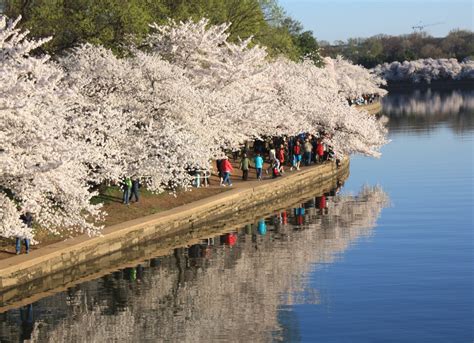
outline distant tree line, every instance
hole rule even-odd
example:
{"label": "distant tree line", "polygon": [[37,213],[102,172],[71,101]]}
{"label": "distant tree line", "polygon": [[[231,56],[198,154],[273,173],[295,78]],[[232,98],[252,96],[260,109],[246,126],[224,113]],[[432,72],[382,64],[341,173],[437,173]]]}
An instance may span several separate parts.
{"label": "distant tree line", "polygon": [[230,41],[254,37],[253,41],[266,47],[270,56],[283,55],[293,60],[309,57],[319,64],[318,43],[311,31],[305,31],[300,23],[288,16],[276,0],[126,0],[6,0],[3,13],[12,18],[22,15],[21,26],[30,30],[33,37],[42,37],[53,36],[52,40],[43,46],[44,51],[52,55],[60,54],[66,50],[85,42],[102,45],[121,55],[125,50],[125,44],[132,36],[139,40],[147,35],[150,30],[149,24],[155,22],[160,25],[167,23],[169,18],[179,21],[190,19],[198,20],[204,17],[209,18],[211,26],[231,21],[230,34]]}
{"label": "distant tree line", "polygon": [[424,32],[397,36],[379,35],[368,38],[352,38],[345,41],[336,41],[334,45],[331,45],[327,42],[321,41],[321,55],[326,56],[335,57],[341,55],[350,60],[356,64],[360,64],[368,68],[372,68],[379,64],[386,62],[401,61],[401,62],[428,58],[456,58],[459,62],[466,58],[474,58],[474,32],[467,30],[453,30],[446,37],[440,38],[433,37]]}

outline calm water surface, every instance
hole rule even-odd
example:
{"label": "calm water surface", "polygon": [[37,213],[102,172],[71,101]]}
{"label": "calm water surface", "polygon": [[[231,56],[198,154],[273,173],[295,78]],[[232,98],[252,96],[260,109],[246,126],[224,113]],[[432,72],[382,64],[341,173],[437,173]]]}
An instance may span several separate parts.
{"label": "calm water surface", "polygon": [[243,341],[248,342],[272,341],[307,342],[474,342],[474,309],[473,171],[474,91],[391,93],[384,101],[385,114],[389,117],[390,144],[383,148],[383,157],[377,160],[355,156],[351,162],[351,176],[342,188],[315,197],[249,225],[234,233],[227,233],[120,270],[96,280],[86,282],[28,305],[0,314],[0,342],[16,342],[24,339],[39,342]]}

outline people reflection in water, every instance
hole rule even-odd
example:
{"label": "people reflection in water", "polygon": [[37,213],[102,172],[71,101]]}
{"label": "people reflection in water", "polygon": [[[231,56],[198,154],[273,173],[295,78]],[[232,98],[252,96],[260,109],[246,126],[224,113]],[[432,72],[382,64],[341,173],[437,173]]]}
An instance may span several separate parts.
{"label": "people reflection in water", "polygon": [[201,257],[207,260],[211,258],[212,254],[212,250],[210,245],[204,245],[200,248],[202,248],[201,253]]}
{"label": "people reflection in water", "polygon": [[34,328],[33,309],[33,306],[34,305],[30,304],[20,308],[21,334],[20,341],[31,340],[31,336]]}
{"label": "people reflection in water", "polygon": [[272,223],[276,231],[278,231],[278,228],[281,226],[282,222],[281,213],[276,213],[273,218]]}
{"label": "people reflection in water", "polygon": [[288,224],[288,216],[286,211],[283,211],[276,213],[273,219],[274,231],[276,234],[280,234],[284,233],[285,229],[285,225]]}
{"label": "people reflection in water", "polygon": [[264,219],[260,219],[258,223],[258,234],[263,236],[264,235],[267,233],[267,227]]}
{"label": "people reflection in water", "polygon": [[187,267],[204,267],[208,260],[210,259],[212,250],[211,248],[213,240],[209,239],[203,241],[200,243],[192,245],[188,248],[188,260]]}
{"label": "people reflection in water", "polygon": [[323,195],[320,197],[316,197],[316,206],[319,210],[319,214],[328,214],[328,210],[327,206],[326,197],[327,196]]}
{"label": "people reflection in water", "polygon": [[245,234],[248,235],[252,235],[253,231],[253,229],[252,224],[247,224],[244,229]]}
{"label": "people reflection in water", "polygon": [[316,202],[315,198],[312,198],[304,204],[304,207],[307,208],[316,208]]}
{"label": "people reflection in water", "polygon": [[299,207],[295,208],[294,211],[296,222],[297,225],[300,226],[304,224],[304,221],[305,209],[302,203]]}
{"label": "people reflection in water", "polygon": [[188,256],[191,258],[199,258],[201,255],[201,248],[200,244],[193,244],[195,245],[191,245],[188,249]]}
{"label": "people reflection in water", "polygon": [[233,246],[236,244],[237,240],[237,234],[235,233],[228,233],[222,236],[221,237],[221,243],[229,246]]}
{"label": "people reflection in water", "polygon": [[282,223],[283,225],[287,225],[288,223],[288,216],[286,211],[282,211],[281,213]]}
{"label": "people reflection in water", "polygon": [[257,239],[257,233],[254,227],[255,227],[255,224],[248,224],[246,227],[245,232],[246,234],[251,235],[251,242],[255,244],[255,248],[256,247]]}
{"label": "people reflection in water", "polygon": [[328,194],[330,196],[336,196],[340,191],[342,186],[342,182],[339,180],[337,180],[336,187],[331,190]]}
{"label": "people reflection in water", "polygon": [[212,254],[212,248],[215,244],[214,237],[210,238],[208,238],[204,240],[202,244],[203,248],[202,253],[202,257],[208,260],[211,258]]}
{"label": "people reflection in water", "polygon": [[159,267],[161,264],[161,260],[158,258],[153,258],[149,260],[149,263],[150,267]]}
{"label": "people reflection in water", "polygon": [[140,264],[139,263],[136,267],[132,267],[126,268],[123,271],[123,279],[134,282],[140,283],[143,279],[144,267]]}
{"label": "people reflection in water", "polygon": [[136,281],[137,277],[137,272],[136,268],[125,268],[124,271],[124,279],[132,282]]}
{"label": "people reflection in water", "polygon": [[143,280],[143,276],[144,270],[143,266],[140,264],[136,267],[136,271],[137,281],[140,282]]}

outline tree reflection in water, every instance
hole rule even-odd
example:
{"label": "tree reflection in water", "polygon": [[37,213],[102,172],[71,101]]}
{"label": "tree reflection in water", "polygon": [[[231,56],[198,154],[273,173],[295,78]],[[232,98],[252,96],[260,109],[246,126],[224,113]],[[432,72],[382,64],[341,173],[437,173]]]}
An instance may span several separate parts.
{"label": "tree reflection in water", "polygon": [[[317,263],[331,263],[360,237],[371,235],[381,211],[389,202],[387,194],[379,187],[366,186],[355,196],[338,194],[339,189],[311,199],[295,208],[282,211],[232,233],[204,240],[198,244],[174,250],[173,254],[148,260],[135,267],[126,268],[99,279],[81,284],[64,292],[39,301],[33,305],[35,323],[29,323],[31,342],[94,342],[117,341],[121,342],[156,341],[200,341],[233,340],[256,342],[281,338],[293,329],[287,327],[288,315],[280,313],[284,305],[299,303],[320,303],[319,292],[308,285],[307,275]],[[18,323],[19,314],[18,310],[5,313],[1,324],[1,340],[16,341],[22,334],[22,326]]]}
{"label": "tree reflection in water", "polygon": [[425,90],[410,91],[410,93],[402,92],[392,92],[387,96],[382,99],[383,109],[383,113],[390,118],[388,126],[391,130],[399,130],[403,127],[405,131],[414,128],[420,131],[428,131],[440,124],[447,123],[457,133],[461,133],[466,130],[472,130],[474,127],[474,91],[465,89],[451,90],[436,90],[429,89]]}

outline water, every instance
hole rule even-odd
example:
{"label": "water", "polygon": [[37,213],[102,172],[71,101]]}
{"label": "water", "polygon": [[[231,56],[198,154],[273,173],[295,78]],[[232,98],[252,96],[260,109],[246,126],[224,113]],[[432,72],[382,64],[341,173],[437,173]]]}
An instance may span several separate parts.
{"label": "water", "polygon": [[7,343],[27,338],[33,341],[72,342],[205,341],[380,342],[470,342],[474,341],[473,234],[473,175],[474,91],[427,92],[391,93],[383,102],[388,117],[391,143],[383,148],[383,157],[377,160],[357,156],[351,160],[351,176],[341,189],[309,198],[303,203],[241,228],[238,232],[223,234],[188,247],[129,266],[99,279],[82,283],[67,290],[0,314],[0,340]]}

